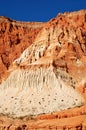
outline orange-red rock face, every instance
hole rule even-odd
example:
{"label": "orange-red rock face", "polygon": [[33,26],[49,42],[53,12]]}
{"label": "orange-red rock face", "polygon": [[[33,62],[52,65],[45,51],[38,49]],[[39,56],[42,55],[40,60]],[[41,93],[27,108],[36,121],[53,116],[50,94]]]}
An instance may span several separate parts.
{"label": "orange-red rock face", "polygon": [[[54,19],[53,19],[46,23],[23,23],[10,20],[6,18],[1,17],[0,20],[0,24],[1,28],[0,33],[0,75],[3,79],[3,75],[12,63],[15,59],[17,59],[20,55],[26,48],[30,46],[31,53],[28,57],[24,62],[20,62],[20,66],[24,68],[24,67],[29,66],[27,65],[34,66],[30,69],[33,69],[35,64],[37,66],[35,67],[45,66],[45,67],[50,64],[56,68],[58,68],[65,72],[69,75],[71,75],[73,79],[77,82],[77,87],[75,83],[76,90],[77,89],[81,92],[82,96],[86,99],[86,83],[85,85],[86,79],[86,47],[86,11],[82,9],[82,11],[72,13],[68,13],[60,14]],[[35,129],[44,130],[50,130],[48,129],[57,130],[62,130],[66,129],[75,130],[86,130],[86,105],[83,106],[79,108],[74,108],[69,110],[65,110],[60,112],[56,112],[52,114],[47,114],[41,115],[36,117],[32,120],[27,117],[23,119],[14,119],[3,116],[0,117],[0,129],[5,130],[3,129],[14,130],[37,130]],[[45,44],[45,49],[42,51],[39,50],[42,50],[38,47]],[[33,44],[33,46],[32,47],[29,45]],[[62,77],[65,81],[64,77]]]}
{"label": "orange-red rock face", "polygon": [[13,21],[5,17],[0,17],[0,77],[2,77],[2,76],[6,71],[14,60],[19,57],[22,52],[29,46],[32,44],[35,38],[38,33],[42,28],[44,24],[45,23],[38,23],[34,22],[30,23],[30,22],[25,23],[23,22],[19,22]]}
{"label": "orange-red rock face", "polygon": [[[66,67],[67,72],[72,74],[75,78],[80,79],[85,76],[85,71],[84,71],[86,67],[86,49],[86,11],[82,11],[78,13],[77,12],[73,13],[69,13],[59,14],[56,18],[51,20],[46,26],[46,29],[53,28],[53,33],[55,38],[54,41],[57,37],[57,43],[58,41],[61,47],[59,53],[55,53],[56,49],[56,47],[52,55],[58,54],[56,59],[54,63],[58,66],[62,67],[64,70]],[[57,28],[57,33],[56,31]],[[50,36],[52,35],[51,33]],[[51,42],[51,37],[50,40]]]}
{"label": "orange-red rock face", "polygon": [[[35,39],[34,43],[35,43],[32,48],[32,53],[28,56],[28,60],[27,60],[30,64],[36,61],[39,61],[39,64],[42,57],[46,62],[47,60],[45,59],[47,59],[51,58],[55,66],[62,68],[64,70],[65,70],[73,76],[80,81],[81,80],[85,77],[86,63],[86,17],[85,19],[86,11],[81,10],[83,11],[78,12],[70,13],[59,14],[56,18],[50,20],[50,21],[46,23],[42,30],[40,31]],[[40,49],[40,48],[44,48],[45,49]],[[34,55],[35,54],[37,55]]]}

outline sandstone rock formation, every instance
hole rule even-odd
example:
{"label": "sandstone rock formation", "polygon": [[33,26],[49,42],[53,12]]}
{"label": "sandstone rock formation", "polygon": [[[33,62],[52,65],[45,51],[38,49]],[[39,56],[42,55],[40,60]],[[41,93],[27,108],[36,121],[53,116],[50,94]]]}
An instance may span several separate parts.
{"label": "sandstone rock formation", "polygon": [[0,53],[0,69],[1,67],[0,74],[1,78],[0,91],[0,100],[1,98],[0,107],[0,129],[5,130],[3,129],[12,130],[37,130],[35,129],[44,130],[50,130],[48,129],[57,130],[55,129],[62,130],[66,129],[75,130],[85,130],[86,128],[86,80],[85,75],[86,67],[86,11],[82,9],[81,11],[69,13],[59,14],[56,18],[52,19],[48,22],[44,23],[33,23],[17,22],[4,17],[0,17],[0,24],[1,28],[0,33],[0,46],[1,44]]}
{"label": "sandstone rock formation", "polygon": [[2,16],[1,18],[0,16],[0,80],[3,76],[5,72],[6,74],[6,70],[8,70],[13,61],[20,56],[20,55],[26,48],[32,44],[35,38],[38,33],[42,28],[45,23],[37,22],[30,22],[24,23],[26,22],[18,22],[7,18]]}

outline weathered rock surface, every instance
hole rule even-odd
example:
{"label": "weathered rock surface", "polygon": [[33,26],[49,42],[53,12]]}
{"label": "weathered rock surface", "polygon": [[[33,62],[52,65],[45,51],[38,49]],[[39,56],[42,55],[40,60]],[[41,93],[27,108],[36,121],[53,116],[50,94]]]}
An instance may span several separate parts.
{"label": "weathered rock surface", "polygon": [[[74,77],[80,81],[85,77],[86,61],[85,57],[86,55],[86,18],[85,20],[86,11],[79,11],[81,12],[68,13],[60,14],[54,19],[50,20],[38,34],[34,42],[34,44],[32,44],[32,46],[23,52],[23,53],[19,59],[14,62],[19,65],[24,64],[25,61],[27,65],[27,63],[30,64],[41,64],[41,61],[42,62],[42,64],[46,64],[43,60],[43,62],[42,61],[41,58],[44,58],[47,63],[48,58],[49,60],[48,65],[50,61],[52,63],[56,66],[59,67],[63,70],[67,71],[68,73],[73,75]],[[26,62],[25,60],[26,58]]]}
{"label": "weathered rock surface", "polygon": [[26,22],[28,23],[22,22],[17,22],[15,21],[2,16],[1,18],[0,16],[0,79],[1,79],[6,71],[7,70],[8,70],[13,61],[20,56],[20,55],[26,48],[32,44],[35,38],[38,33],[42,28],[45,23],[37,22]]}
{"label": "weathered rock surface", "polygon": [[75,130],[85,130],[86,128],[86,72],[85,74],[86,68],[86,11],[82,10],[77,12],[60,14],[55,18],[46,23],[24,23],[13,21],[9,19],[2,17],[0,19],[1,32],[0,42],[1,46],[0,51],[1,57],[0,61],[1,69],[1,79],[3,79],[0,85],[0,111],[1,115],[0,120],[0,129],[3,130],[5,129],[10,130],[37,130],[35,129],[44,130],[50,130],[48,129],[57,130],[55,129],[62,130],[66,129]]}
{"label": "weathered rock surface", "polygon": [[[62,81],[58,75],[56,77],[56,73],[52,68],[48,67],[50,68],[39,68],[35,70],[16,70],[12,72],[7,80],[1,84],[0,89],[0,99],[2,99],[2,101],[0,103],[0,113],[4,113],[6,115],[13,117],[19,117],[17,118],[28,116],[48,113],[52,113],[52,112],[64,110],[83,105],[84,101],[84,100],[79,93],[74,90],[73,88],[68,86],[63,82]],[[70,92],[71,94],[71,95],[69,94]],[[3,96],[4,94],[4,98]]]}

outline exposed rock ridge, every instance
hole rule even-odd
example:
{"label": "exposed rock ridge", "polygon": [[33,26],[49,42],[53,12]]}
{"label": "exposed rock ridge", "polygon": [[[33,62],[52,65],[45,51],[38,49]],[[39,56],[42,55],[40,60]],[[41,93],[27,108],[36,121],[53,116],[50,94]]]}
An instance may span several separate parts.
{"label": "exposed rock ridge", "polygon": [[29,28],[27,27],[31,28],[29,27],[33,28],[37,28],[44,27],[42,26],[46,24],[43,22],[25,22],[21,21],[23,22],[19,21],[16,21],[11,19],[4,16],[0,16],[0,21],[3,22],[1,21],[6,22],[11,22],[12,25],[20,26],[25,27]]}
{"label": "exposed rock ridge", "polygon": [[[49,58],[49,61],[53,63],[56,66],[66,71],[70,74],[74,76],[74,78],[78,79],[79,83],[85,76],[85,71],[82,70],[85,70],[86,68],[86,59],[85,61],[86,53],[86,15],[86,11],[84,10],[77,12],[60,14],[55,18],[46,23],[35,39],[34,44],[32,44],[29,48],[24,51],[20,58],[13,62],[19,65],[25,64],[26,61],[26,64],[45,64]],[[43,59],[44,57],[45,61],[44,63]],[[83,73],[81,72],[83,71]]]}
{"label": "exposed rock ridge", "polygon": [[36,36],[40,30],[41,30],[45,23],[37,22],[20,22],[14,21],[5,17],[0,17],[0,77],[4,76],[3,75],[10,66],[15,59],[19,57],[22,52],[29,46],[32,44]]}

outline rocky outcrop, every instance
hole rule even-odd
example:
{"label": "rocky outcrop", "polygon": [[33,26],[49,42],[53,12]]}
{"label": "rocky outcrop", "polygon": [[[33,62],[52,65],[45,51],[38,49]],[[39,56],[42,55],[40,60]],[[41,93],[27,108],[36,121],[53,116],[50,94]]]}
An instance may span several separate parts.
{"label": "rocky outcrop", "polygon": [[0,16],[0,77],[2,77],[6,71],[7,70],[8,70],[13,61],[20,56],[20,55],[26,48],[32,44],[35,38],[38,33],[42,28],[45,23],[37,22],[18,22],[7,18],[2,16],[1,18]]}
{"label": "rocky outcrop", "polygon": [[[34,44],[32,44],[32,46],[23,52],[23,53],[19,59],[15,61],[17,65],[21,64],[25,64],[23,63],[25,62],[29,64],[41,64],[40,61],[43,64],[47,64],[41,61],[44,58],[46,62],[49,58],[50,63],[51,62],[57,67],[61,68],[61,69],[66,71],[70,74],[74,76],[74,78],[78,79],[80,83],[80,81],[85,77],[86,62],[85,58],[86,54],[86,21],[85,19],[86,11],[78,11],[80,12],[68,13],[60,14],[54,19],[50,20],[38,34],[34,42]],[[25,60],[26,58],[26,62]],[[83,74],[82,72],[83,70]]]}
{"label": "rocky outcrop", "polygon": [[[35,129],[43,130],[54,129],[62,130],[66,129],[75,130],[73,129],[85,130],[86,128],[86,80],[85,75],[86,67],[86,11],[82,9],[81,11],[69,13],[60,14],[55,18],[46,23],[30,23],[18,22],[2,17],[0,18],[1,22],[1,40],[0,44],[2,45],[1,52],[1,57],[0,61],[2,69],[1,68],[1,79],[3,79],[0,85],[0,100],[1,98],[0,107],[0,111],[1,115],[0,120],[1,121],[0,126],[1,129],[16,130],[37,130]],[[7,72],[4,77],[2,74]]]}

